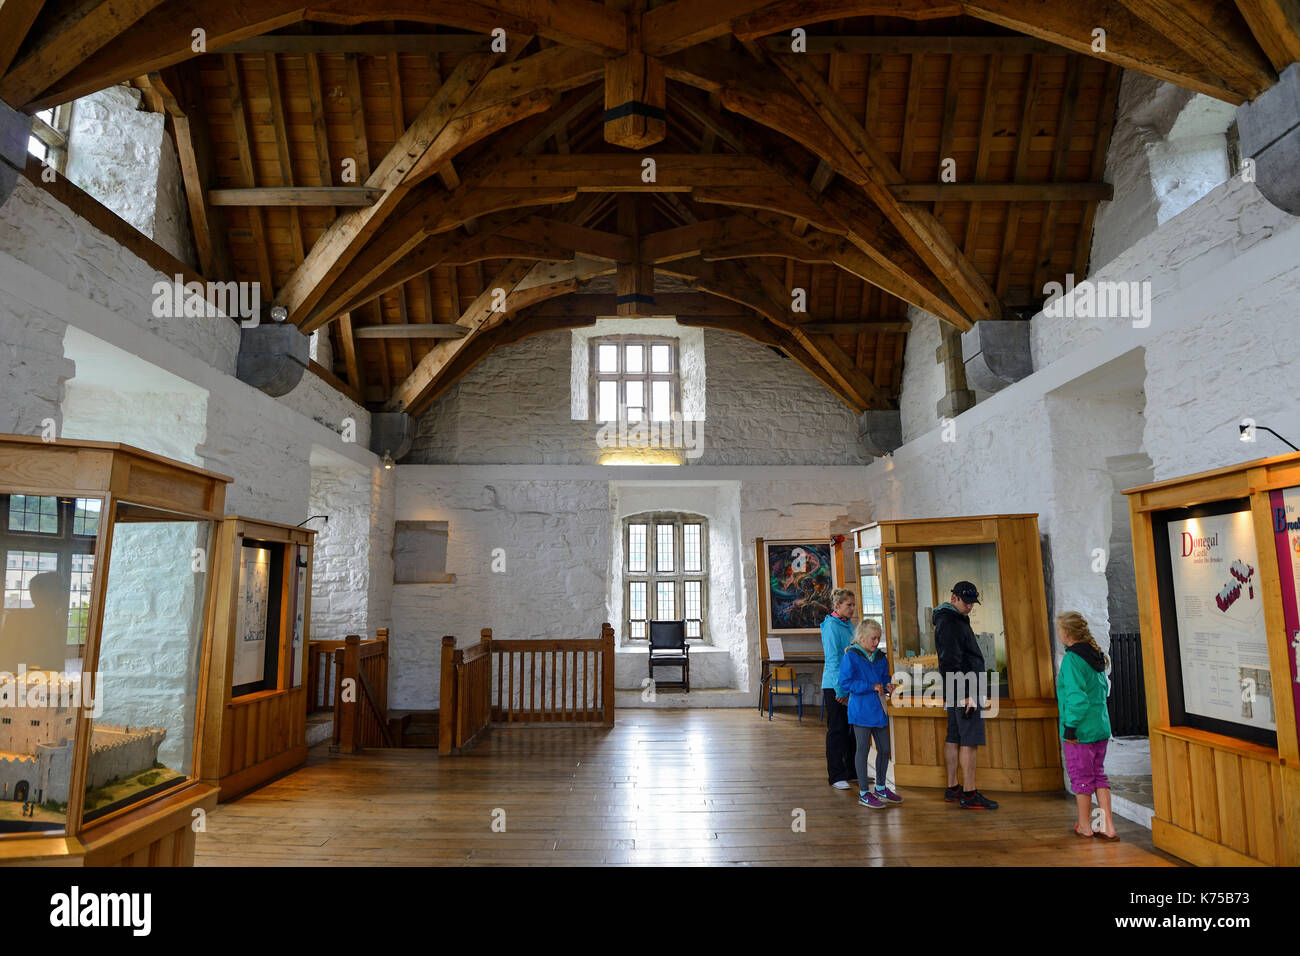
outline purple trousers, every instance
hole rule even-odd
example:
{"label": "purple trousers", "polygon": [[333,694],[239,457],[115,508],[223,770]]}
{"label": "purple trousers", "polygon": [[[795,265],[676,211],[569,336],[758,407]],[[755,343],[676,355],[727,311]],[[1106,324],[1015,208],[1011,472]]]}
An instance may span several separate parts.
{"label": "purple trousers", "polygon": [[1073,743],[1063,740],[1062,745],[1067,770],[1074,794],[1091,794],[1100,789],[1109,789],[1109,783],[1104,771],[1104,762],[1108,740],[1103,740],[1090,743]]}

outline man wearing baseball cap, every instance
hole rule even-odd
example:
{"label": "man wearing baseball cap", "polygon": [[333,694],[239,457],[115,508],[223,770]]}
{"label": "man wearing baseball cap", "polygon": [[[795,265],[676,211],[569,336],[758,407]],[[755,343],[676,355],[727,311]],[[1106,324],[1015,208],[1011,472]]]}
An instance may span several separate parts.
{"label": "man wearing baseball cap", "polygon": [[[947,782],[944,798],[946,802],[958,801],[962,809],[997,810],[998,804],[980,794],[975,786],[976,764],[976,748],[985,744],[985,731],[980,703],[976,698],[979,675],[986,671],[983,656],[970,623],[969,616],[975,604],[980,603],[978,591],[973,583],[963,580],[953,586],[949,601],[934,609],[932,616],[939,667],[944,683],[948,725],[945,747]],[[960,765],[962,782],[958,785],[957,772]]]}

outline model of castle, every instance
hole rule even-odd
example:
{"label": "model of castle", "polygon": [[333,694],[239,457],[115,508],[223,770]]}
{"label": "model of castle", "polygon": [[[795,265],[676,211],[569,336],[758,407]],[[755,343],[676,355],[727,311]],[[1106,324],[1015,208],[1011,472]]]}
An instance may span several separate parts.
{"label": "model of castle", "polygon": [[1253,600],[1253,580],[1254,568],[1238,559],[1230,565],[1229,572],[1235,581],[1229,581],[1216,597],[1216,602],[1220,610],[1226,612],[1240,597],[1243,584],[1249,587],[1249,597]]}
{"label": "model of castle", "polygon": [[[27,671],[24,677],[28,691],[19,702],[7,701],[8,706],[0,707],[0,799],[67,803],[77,705],[81,700],[80,679],[51,671]],[[103,724],[94,725],[86,787],[97,788],[115,778],[122,779],[153,767],[166,732],[164,728]],[[32,684],[44,683],[47,692],[44,705],[30,706]]]}

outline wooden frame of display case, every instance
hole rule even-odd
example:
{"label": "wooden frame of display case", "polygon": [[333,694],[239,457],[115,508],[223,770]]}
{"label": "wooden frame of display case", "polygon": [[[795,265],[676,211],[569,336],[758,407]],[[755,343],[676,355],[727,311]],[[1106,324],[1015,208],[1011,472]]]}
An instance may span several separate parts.
{"label": "wooden frame of display case", "polygon": [[[1300,865],[1300,749],[1297,744],[1295,652],[1289,649],[1283,587],[1295,587],[1281,579],[1269,493],[1300,488],[1300,454],[1289,454],[1128,489],[1140,620],[1154,796],[1153,841],[1156,846],[1198,865]],[[1162,606],[1155,526],[1161,513],[1242,500],[1248,500],[1255,542],[1276,728],[1276,747],[1188,725],[1173,719],[1166,666],[1166,606]]]}
{"label": "wooden frame of display case", "polygon": [[[903,665],[894,656],[899,640],[891,631],[889,553],[924,551],[951,545],[994,544],[996,549],[1006,650],[1009,697],[1000,698],[997,716],[985,719],[987,745],[978,749],[977,782],[981,790],[1048,791],[1063,789],[1050,629],[1036,514],[1020,514],[876,522],[853,531],[854,552],[877,546],[886,644],[893,673]],[[941,702],[912,699],[903,706],[888,704],[894,739],[895,778],[900,786],[943,787],[947,784],[944,752],[947,718]],[[935,582],[940,602],[954,582]]]}
{"label": "wooden frame of display case", "polygon": [[[307,696],[306,669],[309,637],[314,530],[230,515],[222,523],[218,534],[215,621],[207,688],[209,717],[204,729],[205,782],[220,787],[220,801],[227,801],[305,762],[307,750],[306,737]],[[235,696],[233,682],[239,588],[239,557],[244,541],[282,545],[281,564],[280,630],[275,687]],[[300,683],[293,687],[290,678],[295,604],[287,598],[291,594],[298,546],[307,548],[303,634],[296,662]]]}
{"label": "wooden frame of display case", "polygon": [[[220,522],[228,477],[122,444],[64,440],[48,442],[31,436],[0,435],[0,493],[97,498],[102,502],[83,661],[87,673],[98,671],[101,631],[117,505],[121,502],[164,510],[198,521]],[[83,823],[87,770],[93,726],[91,714],[78,707],[65,827],[61,832],[0,834],[0,865],[47,863],[66,865],[193,865],[195,832],[191,827],[195,810],[211,811],[217,804],[217,789],[203,781],[201,740],[205,716],[205,695],[199,691],[195,703],[191,774],[183,781],[132,805]],[[214,575],[207,574],[197,689],[206,687],[207,654],[212,625]]]}

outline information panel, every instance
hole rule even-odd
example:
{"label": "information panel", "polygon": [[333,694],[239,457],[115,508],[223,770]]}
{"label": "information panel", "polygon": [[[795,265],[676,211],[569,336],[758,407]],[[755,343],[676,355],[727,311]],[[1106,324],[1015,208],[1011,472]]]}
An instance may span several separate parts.
{"label": "information panel", "polygon": [[1290,694],[1278,693],[1279,700],[1291,698],[1298,722],[1300,722],[1300,668],[1297,663],[1300,652],[1300,487],[1270,491],[1270,514],[1278,562],[1290,679]]}
{"label": "information panel", "polygon": [[1276,731],[1263,605],[1251,511],[1243,511],[1169,521],[1168,541],[1186,713],[1267,731]]}

